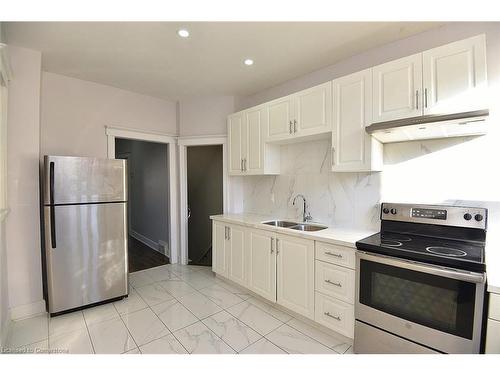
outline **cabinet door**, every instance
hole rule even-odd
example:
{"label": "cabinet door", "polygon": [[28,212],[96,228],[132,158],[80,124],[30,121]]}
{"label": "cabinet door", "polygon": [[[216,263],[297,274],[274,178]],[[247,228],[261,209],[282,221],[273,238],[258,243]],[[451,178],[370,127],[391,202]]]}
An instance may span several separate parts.
{"label": "cabinet door", "polygon": [[242,113],[237,113],[228,117],[228,127],[229,149],[229,174],[241,174],[242,172],[243,153],[245,148],[243,143],[246,141],[246,137],[244,137],[243,133],[245,129],[243,122],[244,121]]}
{"label": "cabinet door", "polygon": [[293,129],[293,98],[290,96],[273,101],[268,104],[268,139],[279,139],[291,137]]}
{"label": "cabinet door", "polygon": [[295,126],[294,130],[298,136],[317,134],[331,131],[331,120],[332,116],[331,111],[332,102],[331,101],[331,93],[332,89],[331,82],[330,82],[305,90],[295,94]]}
{"label": "cabinet door", "polygon": [[423,114],[422,70],[422,53],[417,54],[383,64],[373,68],[373,122],[379,122],[411,117],[419,116]]}
{"label": "cabinet door", "polygon": [[273,302],[276,301],[276,253],[274,247],[273,233],[260,230],[251,229],[247,231],[248,258],[249,262],[248,284],[250,289],[254,292]]}
{"label": "cabinet door", "polygon": [[263,162],[263,150],[264,144],[262,135],[264,128],[265,115],[266,109],[261,107],[249,111],[245,113],[247,129],[247,152],[245,158],[245,162],[244,166],[247,172],[252,173],[262,172],[264,167]]}
{"label": "cabinet door", "polygon": [[288,236],[281,235],[277,237],[278,241],[277,248],[277,302],[281,305],[293,311],[308,317],[314,320],[314,241]]}
{"label": "cabinet door", "polygon": [[245,228],[243,227],[231,225],[229,228],[228,237],[229,235],[229,253],[228,257],[229,259],[228,278],[237,283],[242,285],[246,285],[246,274],[245,269],[246,265],[245,256]]}
{"label": "cabinet door", "polygon": [[372,169],[371,161],[372,153],[372,138],[365,131],[365,127],[371,123],[372,103],[372,75],[371,68],[363,71],[339,78],[333,81],[333,128],[332,135],[333,171],[364,171]]}
{"label": "cabinet door", "polygon": [[223,222],[213,221],[213,231],[212,242],[213,240],[212,248],[213,252],[212,267],[213,271],[216,273],[227,277],[228,273],[228,252],[230,249],[226,237],[227,233],[226,228],[227,227]]}
{"label": "cabinet door", "polygon": [[485,40],[483,35],[459,41],[423,52],[424,114],[441,114],[474,110],[486,108],[487,93]]}

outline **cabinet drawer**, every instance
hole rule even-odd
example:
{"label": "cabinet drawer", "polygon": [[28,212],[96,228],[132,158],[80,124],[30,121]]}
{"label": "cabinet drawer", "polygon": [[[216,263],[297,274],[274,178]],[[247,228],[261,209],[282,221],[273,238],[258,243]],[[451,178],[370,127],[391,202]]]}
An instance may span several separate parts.
{"label": "cabinet drawer", "polygon": [[352,304],[354,303],[354,295],[355,271],[350,269],[316,260],[315,267],[315,290],[323,293],[327,295]]}
{"label": "cabinet drawer", "polygon": [[490,293],[489,296],[489,306],[488,317],[492,319],[494,319],[500,321],[500,294]]}
{"label": "cabinet drawer", "polygon": [[334,298],[329,297],[317,292],[315,294],[315,321],[341,334],[350,338],[353,338],[354,332],[354,306]]}
{"label": "cabinet drawer", "polygon": [[353,269],[355,269],[355,249],[346,247],[333,245],[321,242],[316,242],[316,249],[315,251],[316,259],[326,262],[335,264]]}
{"label": "cabinet drawer", "polygon": [[492,319],[488,319],[487,324],[485,351],[486,354],[500,354],[500,322]]}

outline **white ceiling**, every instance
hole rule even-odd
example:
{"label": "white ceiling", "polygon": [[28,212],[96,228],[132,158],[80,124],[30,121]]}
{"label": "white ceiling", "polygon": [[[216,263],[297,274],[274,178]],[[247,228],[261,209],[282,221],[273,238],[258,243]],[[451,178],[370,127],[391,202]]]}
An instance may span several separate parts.
{"label": "white ceiling", "polygon": [[[371,48],[442,25],[440,23],[422,22],[304,22],[298,23],[284,22],[102,22],[16,22],[4,24],[7,43],[43,51],[43,70],[109,85],[165,99],[177,99],[194,95],[249,95],[326,66]],[[176,31],[182,27],[188,29],[192,35],[186,39],[178,37]],[[255,59],[255,64],[249,68],[242,61],[248,57]]]}

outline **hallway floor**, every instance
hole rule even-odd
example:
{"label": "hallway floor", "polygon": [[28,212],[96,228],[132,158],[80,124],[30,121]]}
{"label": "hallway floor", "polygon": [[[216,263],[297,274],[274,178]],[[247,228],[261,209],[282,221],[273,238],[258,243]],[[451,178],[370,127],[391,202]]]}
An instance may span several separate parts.
{"label": "hallway floor", "polygon": [[283,312],[216,277],[209,267],[200,266],[168,265],[130,274],[130,296],[124,300],[49,319],[46,315],[30,318],[12,323],[9,346],[22,353],[45,352],[79,353],[174,354],[222,354],[226,353],[257,354],[335,354],[352,353],[352,346],[340,337],[330,335]]}
{"label": "hallway floor", "polygon": [[131,236],[128,236],[128,259],[129,271],[130,273],[164,265],[169,264],[169,258],[166,256],[152,249],[138,240]]}

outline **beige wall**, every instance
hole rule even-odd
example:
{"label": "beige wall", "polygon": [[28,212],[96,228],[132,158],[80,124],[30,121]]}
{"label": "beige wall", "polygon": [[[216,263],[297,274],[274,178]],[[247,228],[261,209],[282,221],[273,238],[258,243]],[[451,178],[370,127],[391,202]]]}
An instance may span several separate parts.
{"label": "beige wall", "polygon": [[46,72],[42,72],[42,92],[41,114],[41,136],[40,140],[41,154],[102,157],[107,157],[107,143],[104,126],[112,126],[177,135],[176,110],[176,103],[139,94],[95,83]]}
{"label": "beige wall", "polygon": [[227,130],[226,121],[227,115],[235,111],[234,104],[234,96],[205,96],[199,97],[184,99],[179,102],[179,116],[180,130],[179,132],[181,136],[216,135],[226,134]]}
{"label": "beige wall", "polygon": [[39,212],[39,133],[41,53],[33,50],[15,47],[9,47],[9,52],[13,77],[9,87],[8,110],[8,205],[10,212],[6,220],[6,227],[7,235],[6,239],[9,295],[10,307],[17,307],[33,303],[40,303],[42,297],[41,258]]}

